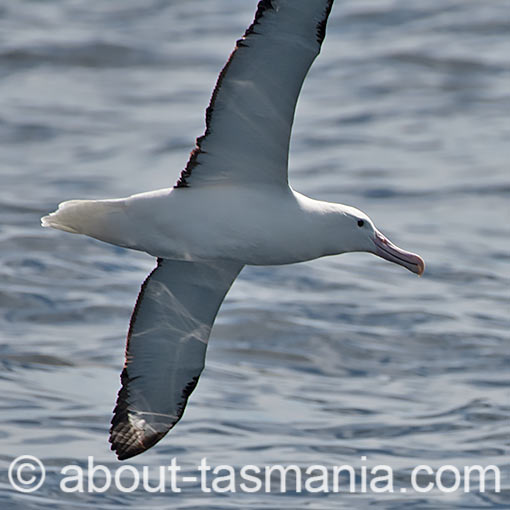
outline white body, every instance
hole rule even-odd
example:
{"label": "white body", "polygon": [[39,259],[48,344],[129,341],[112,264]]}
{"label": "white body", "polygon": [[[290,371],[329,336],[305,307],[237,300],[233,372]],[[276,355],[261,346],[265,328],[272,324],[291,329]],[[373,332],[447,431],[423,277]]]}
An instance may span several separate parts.
{"label": "white body", "polygon": [[353,229],[348,229],[342,238],[342,221],[354,223],[346,214],[355,214],[370,221],[362,212],[350,207],[311,199],[287,187],[267,186],[246,187],[221,185],[189,188],[164,189],[138,194],[122,199],[94,201],[83,200],[64,202],[56,213],[45,218],[44,225],[64,229],[74,233],[84,234],[106,242],[145,252],[157,257],[181,260],[229,260],[251,265],[273,265],[299,262],[355,249],[363,249],[358,239],[351,240],[349,234]]}

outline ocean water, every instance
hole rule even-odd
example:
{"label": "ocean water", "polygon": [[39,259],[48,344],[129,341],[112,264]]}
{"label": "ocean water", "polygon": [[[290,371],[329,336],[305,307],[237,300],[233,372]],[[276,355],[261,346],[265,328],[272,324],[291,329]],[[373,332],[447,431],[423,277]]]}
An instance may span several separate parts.
{"label": "ocean water", "polygon": [[[510,508],[510,38],[510,0],[336,0],[322,52],[305,83],[298,107],[292,144],[290,179],[295,189],[314,197],[354,205],[366,211],[394,242],[423,256],[428,266],[423,279],[368,254],[350,254],[292,266],[245,268],[221,309],[209,344],[207,365],[180,424],[157,446],[127,463],[140,471],[147,465],[154,485],[158,466],[168,466],[175,457],[184,474],[192,476],[203,457],[212,466],[231,465],[238,473],[243,465],[323,466],[351,465],[358,475],[356,492],[350,493],[345,479],[340,493],[300,491],[294,478],[284,494],[276,477],[270,491],[205,493],[198,482],[182,483],[182,492],[149,493],[141,487],[128,493],[114,486],[105,492],[64,493],[60,486],[64,465],[87,468],[89,455],[114,472],[120,467],[107,443],[109,423],[118,387],[128,320],[141,283],[154,264],[153,258],[81,237],[41,228],[38,219],[66,199],[116,197],[173,185],[204,125],[203,113],[219,70],[253,16],[256,0],[5,0],[0,3],[0,501],[1,509],[292,509],[448,509]],[[411,471],[417,466],[497,466],[502,474],[499,492],[489,476],[486,489],[419,492],[409,489]],[[27,494],[13,489],[8,476],[9,464],[20,455],[34,455],[46,465],[46,479],[38,490]],[[393,493],[362,492],[362,467],[390,466],[395,476]],[[456,483],[451,468],[442,479],[446,487]],[[422,486],[436,479],[422,476]]]}

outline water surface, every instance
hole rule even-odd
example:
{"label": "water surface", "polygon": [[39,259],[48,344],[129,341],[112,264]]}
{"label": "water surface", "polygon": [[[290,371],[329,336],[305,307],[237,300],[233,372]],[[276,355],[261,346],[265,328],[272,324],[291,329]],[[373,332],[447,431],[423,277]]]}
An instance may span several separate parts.
{"label": "water surface", "polygon": [[[123,361],[125,332],[141,281],[154,265],[153,258],[88,239],[39,228],[39,218],[65,199],[114,197],[173,185],[203,127],[203,113],[217,75],[236,40],[251,21],[256,1],[214,0],[161,1],[25,0],[0,5],[0,362],[0,505],[8,510],[52,508],[220,509],[231,508],[395,509],[510,508],[510,292],[510,121],[510,41],[509,0],[436,0],[338,0],[332,12],[323,51],[308,78],[299,102],[292,145],[290,180],[296,189],[313,197],[352,204],[366,211],[394,242],[421,254],[429,265],[423,279],[367,254],[352,254],[284,267],[246,268],[228,295],[211,336],[206,368],[182,421],[158,446],[129,463],[135,466],[168,465],[173,456],[189,472],[205,456],[212,465],[337,465],[388,464],[396,471],[394,494],[229,493],[212,497],[192,483],[180,494],[119,493],[61,494],[58,473],[65,464],[86,465],[88,455],[115,470],[120,465],[107,447],[108,429]],[[503,473],[502,492],[402,493],[413,467],[420,464],[457,466],[497,464]],[[11,459],[23,454],[35,455],[46,463],[48,474],[44,487],[31,495],[14,492],[6,477]]]}

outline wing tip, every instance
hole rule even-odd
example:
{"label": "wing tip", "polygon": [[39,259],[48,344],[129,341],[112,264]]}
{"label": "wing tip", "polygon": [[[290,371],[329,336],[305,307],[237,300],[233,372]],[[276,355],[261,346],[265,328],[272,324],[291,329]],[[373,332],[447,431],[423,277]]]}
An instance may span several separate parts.
{"label": "wing tip", "polygon": [[139,432],[132,427],[126,424],[121,424],[120,427],[111,427],[110,432],[109,443],[111,443],[110,449],[115,453],[119,461],[124,461],[145,452],[157,443],[166,433],[159,433],[148,435],[140,436]]}
{"label": "wing tip", "polygon": [[119,390],[115,408],[114,408],[108,440],[111,445],[110,449],[114,451],[120,461],[126,460],[142,453],[149,449],[162,439],[177,423],[181,419],[187,404],[188,399],[198,383],[200,373],[191,379],[182,390],[181,402],[179,403],[177,415],[173,421],[165,424],[165,430],[161,431],[150,431],[143,427],[137,427],[134,423],[134,417],[136,413],[130,413],[128,399],[129,395],[128,384],[137,378],[130,378],[126,367],[122,370],[121,377],[121,389]]}
{"label": "wing tip", "polygon": [[125,460],[142,453],[156,442],[149,445],[145,438],[145,431],[134,427],[130,419],[128,402],[129,394],[128,385],[135,379],[129,377],[127,367],[125,366],[120,375],[121,383],[121,387],[118,393],[116,404],[114,409],[109,432],[109,441],[111,444],[111,449],[117,456],[118,460]]}
{"label": "wing tip", "polygon": [[122,386],[119,392],[110,427],[108,440],[111,445],[110,449],[115,452],[118,460],[126,460],[144,452],[156,444],[161,439],[165,436],[167,430],[160,432],[147,430],[147,428],[135,426],[132,413],[130,413],[127,399],[128,395],[127,385],[130,380],[127,374],[126,367],[121,373]]}
{"label": "wing tip", "polygon": [[[252,23],[247,29],[244,34],[243,38],[240,39],[242,42],[246,37],[255,32],[255,27],[260,21],[266,11],[270,10],[274,10],[273,0],[260,0],[257,6],[257,9]],[[239,41],[236,42],[239,44]]]}

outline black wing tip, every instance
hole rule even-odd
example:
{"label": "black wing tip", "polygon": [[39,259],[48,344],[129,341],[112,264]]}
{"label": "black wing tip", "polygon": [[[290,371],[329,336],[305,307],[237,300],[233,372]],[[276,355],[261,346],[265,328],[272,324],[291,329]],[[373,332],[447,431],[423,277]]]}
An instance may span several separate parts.
{"label": "black wing tip", "polygon": [[166,433],[155,434],[148,436],[144,436],[143,440],[138,439],[134,439],[133,429],[128,425],[118,427],[110,429],[110,434],[109,441],[111,445],[110,449],[115,452],[118,460],[123,461],[129,459],[147,451],[164,437]]}
{"label": "black wing tip", "polygon": [[199,379],[200,373],[192,378],[182,390],[182,398],[178,405],[177,416],[175,420],[167,424],[166,430],[159,432],[155,432],[148,434],[146,430],[138,430],[130,423],[128,399],[129,393],[128,386],[131,381],[137,378],[129,378],[126,366],[121,373],[121,388],[119,391],[111,422],[109,441],[111,444],[110,450],[114,451],[120,461],[126,460],[142,453],[149,449],[157,443],[176,425],[183,415],[189,397],[197,385]]}
{"label": "black wing tip", "polygon": [[[244,46],[243,40],[250,34],[256,33],[255,28],[267,10],[275,10],[273,0],[260,0],[258,4],[257,9],[253,23],[250,26],[246,31],[243,38],[237,42],[237,47]],[[326,28],[328,20],[334,1],[335,0],[328,0],[324,13],[324,17],[317,25],[317,30],[316,34],[319,45],[322,45],[326,34]]]}
{"label": "black wing tip", "polygon": [[146,451],[157,443],[161,439],[165,436],[167,432],[178,420],[171,425],[167,431],[157,433],[147,434],[146,430],[143,431],[135,429],[130,422],[129,415],[128,397],[129,393],[128,384],[136,378],[130,378],[125,367],[121,374],[121,380],[122,386],[119,391],[111,422],[109,441],[112,444],[110,449],[116,453],[118,460],[126,460]]}
{"label": "black wing tip", "polygon": [[245,39],[245,38],[251,34],[256,33],[255,28],[267,10],[274,10],[273,0],[260,0],[257,6],[257,9],[252,23],[247,29],[244,34],[243,38],[237,41],[237,46],[243,45],[239,43]]}

